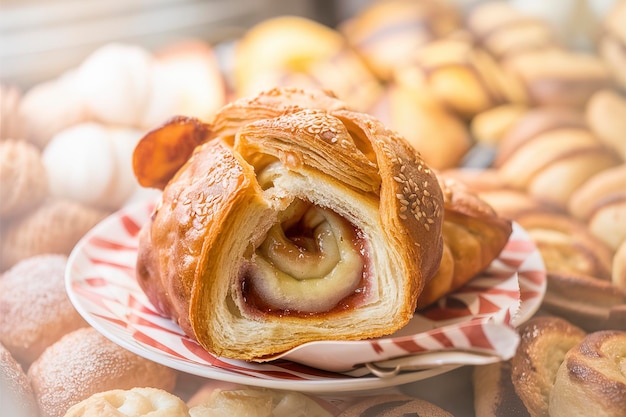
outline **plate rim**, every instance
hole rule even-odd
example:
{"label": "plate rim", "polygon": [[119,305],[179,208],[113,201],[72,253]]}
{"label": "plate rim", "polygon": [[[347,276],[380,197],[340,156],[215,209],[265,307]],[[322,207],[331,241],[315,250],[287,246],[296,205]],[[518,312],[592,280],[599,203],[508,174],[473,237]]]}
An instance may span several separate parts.
{"label": "plate rim", "polygon": [[[84,301],[73,289],[73,283],[80,281],[73,272],[73,267],[82,250],[92,238],[124,214],[136,213],[140,210],[146,210],[153,201],[140,201],[126,206],[106,217],[83,236],[77,243],[69,255],[65,272],[65,286],[68,297],[76,310],[90,326],[112,342],[140,356],[170,368],[193,375],[220,381],[244,385],[275,389],[314,393],[337,393],[362,392],[393,387],[425,379],[446,373],[465,365],[447,365],[425,370],[404,372],[389,378],[380,378],[376,376],[355,377],[337,373],[337,378],[313,379],[272,379],[234,373],[217,367],[197,367],[191,362],[183,360],[174,360],[163,352],[155,352],[151,347],[141,344],[134,339],[120,336],[125,332],[111,331],[83,305]],[[541,295],[532,299],[537,301],[529,305],[527,300],[521,300],[518,313],[510,325],[517,326],[529,319],[539,310],[547,285],[547,279],[543,259],[539,255],[544,273],[538,289]],[[514,222],[514,226],[529,239],[528,233],[520,226]],[[272,363],[254,363],[260,367]],[[539,251],[535,246],[533,253]]]}

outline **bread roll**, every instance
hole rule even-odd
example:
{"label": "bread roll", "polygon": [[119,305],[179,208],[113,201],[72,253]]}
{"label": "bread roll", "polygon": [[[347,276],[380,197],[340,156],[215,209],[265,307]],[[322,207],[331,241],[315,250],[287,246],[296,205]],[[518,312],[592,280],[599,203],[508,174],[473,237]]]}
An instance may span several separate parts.
{"label": "bread roll", "polygon": [[623,417],[626,409],[626,373],[624,365],[626,354],[626,331],[607,330],[592,333],[586,337],[572,349],[568,351],[556,374],[549,402],[549,417],[576,416]]}
{"label": "bread roll", "polygon": [[75,404],[97,393],[117,389],[130,389],[136,387],[150,387],[170,391],[175,387],[176,371],[139,356],[115,344],[90,327],[85,327],[69,333],[48,348],[44,352],[30,367],[27,374],[34,391],[42,417],[62,417]]}
{"label": "bread roll", "polygon": [[72,305],[65,291],[65,271],[67,260],[65,255],[44,254],[23,260],[4,273],[0,281],[0,340],[18,361],[27,367],[40,356],[43,351],[67,333],[87,325]]}
{"label": "bread roll", "polygon": [[390,417],[401,417],[409,415],[424,415],[432,417],[452,417],[452,414],[436,405],[424,400],[399,394],[393,394],[389,395],[376,395],[359,401],[354,405],[343,411],[338,417],[365,417],[369,416]]}
{"label": "bread roll", "polygon": [[547,316],[533,318],[519,327],[520,343],[514,356],[511,360],[511,376],[515,390],[532,417],[549,417],[548,408],[553,381],[566,353],[586,336],[583,330],[561,318]]}
{"label": "bread roll", "polygon": [[161,389],[146,387],[147,388],[138,387],[126,390],[120,389],[110,390],[94,394],[79,403],[74,405],[65,413],[64,417],[183,417],[190,417],[189,410],[186,404],[177,396]]}
{"label": "bread roll", "polygon": [[[363,339],[392,333],[410,321],[422,290],[440,265],[442,246],[443,197],[435,175],[409,144],[370,116],[341,109],[341,103],[322,93],[297,90],[273,90],[249,100],[245,99],[222,110],[207,131],[212,132],[167,184],[151,220],[140,232],[137,270],[138,282],[154,305],[178,322],[183,330],[213,354],[239,359],[262,360],[309,341]],[[167,125],[143,138],[150,144],[175,140],[177,125]],[[140,142],[134,164],[149,174],[153,163]],[[233,147],[229,145],[232,132],[236,131]]]}

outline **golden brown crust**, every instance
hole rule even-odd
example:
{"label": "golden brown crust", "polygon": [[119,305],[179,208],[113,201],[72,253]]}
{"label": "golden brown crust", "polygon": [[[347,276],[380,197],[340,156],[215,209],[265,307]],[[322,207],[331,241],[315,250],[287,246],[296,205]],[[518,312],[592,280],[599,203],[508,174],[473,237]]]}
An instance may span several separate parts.
{"label": "golden brown crust", "polygon": [[[208,350],[220,355],[246,359],[260,359],[312,340],[341,339],[360,339],[388,334],[403,326],[412,316],[419,294],[438,268],[442,249],[441,227],[443,214],[443,198],[435,175],[409,144],[371,117],[342,109],[332,96],[295,90],[274,90],[256,99],[239,101],[223,109],[216,117],[214,136],[194,150],[193,155],[168,184],[150,223],[142,229],[137,267],[139,283],[156,306],[173,318]],[[291,301],[295,293],[281,287],[288,295],[278,301],[268,301],[272,311],[279,309],[280,315],[267,311],[265,296],[259,298],[258,282],[267,282],[258,276],[259,251],[270,232],[298,201],[329,210],[344,218],[355,229],[367,267],[362,279],[365,289],[347,297],[334,307],[299,311]]]}
{"label": "golden brown crust", "polygon": [[555,377],[549,404],[549,412],[551,417],[556,417],[576,415],[598,415],[610,417],[623,416],[626,409],[626,373],[624,369],[624,358],[626,354],[626,331],[608,330],[595,332],[587,336],[578,344],[568,351]]}
{"label": "golden brown crust", "polygon": [[549,417],[548,408],[553,382],[558,369],[566,353],[585,337],[585,332],[581,329],[565,320],[557,317],[534,317],[519,328],[520,336],[520,342],[515,355],[511,360],[511,376],[516,392],[527,408],[532,417]]}
{"label": "golden brown crust", "polygon": [[512,221],[500,216],[484,201],[456,180],[440,175],[439,179],[444,195],[444,220],[443,224],[444,254],[438,274],[427,284],[421,295],[418,303],[420,307],[424,307],[435,301],[443,295],[459,288],[487,267],[500,253],[506,244],[512,232]]}

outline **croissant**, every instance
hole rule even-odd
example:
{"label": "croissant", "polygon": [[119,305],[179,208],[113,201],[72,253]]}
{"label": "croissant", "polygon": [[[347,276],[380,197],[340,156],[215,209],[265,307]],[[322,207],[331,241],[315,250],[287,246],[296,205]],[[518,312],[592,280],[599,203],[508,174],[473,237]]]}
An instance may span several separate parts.
{"label": "croissant", "polygon": [[147,134],[135,148],[133,165],[140,184],[164,189],[150,220],[140,231],[137,265],[137,281],[152,303],[211,353],[230,358],[261,361],[306,342],[325,340],[353,340],[383,336],[401,328],[412,318],[421,291],[439,268],[442,252],[443,195],[434,172],[422,161],[417,151],[371,116],[351,111],[328,92],[276,88],[251,99],[241,99],[222,108],[210,125],[179,116]]}

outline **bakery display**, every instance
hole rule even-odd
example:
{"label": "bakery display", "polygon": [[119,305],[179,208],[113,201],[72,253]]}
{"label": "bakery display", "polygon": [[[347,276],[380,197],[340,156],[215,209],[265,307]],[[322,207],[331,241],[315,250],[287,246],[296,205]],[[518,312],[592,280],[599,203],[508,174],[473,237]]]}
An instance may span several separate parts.
{"label": "bakery display", "polygon": [[331,28],[306,18],[293,16],[279,16],[264,21],[252,27],[238,40],[235,51],[233,74],[235,94],[239,97],[253,96],[263,91],[276,87],[320,88],[330,90],[355,110],[366,111],[378,97],[382,90],[379,80],[371,73],[354,50],[347,47],[345,40],[338,32]]}
{"label": "bakery display", "polygon": [[[370,116],[344,109],[341,102],[319,91],[275,89],[223,109],[201,144],[167,184],[150,222],[144,226],[140,236],[137,269],[139,283],[155,306],[171,317],[206,349],[223,357],[260,360],[312,340],[353,340],[387,335],[404,326],[411,318],[424,285],[432,278],[441,261],[442,239],[443,197],[436,177],[410,145]],[[145,146],[179,140],[179,121],[175,120],[144,137],[148,145],[140,143],[135,154],[136,174],[155,164],[144,152]],[[229,145],[231,129],[220,129],[223,121],[236,121],[234,144]],[[170,258],[183,261],[172,264]]]}
{"label": "bakery display", "polygon": [[97,393],[117,389],[131,389],[137,387],[149,387],[170,391],[175,387],[176,371],[136,355],[112,342],[90,327],[84,327],[67,334],[46,349],[29,368],[27,374],[38,402],[41,417],[62,417],[75,404]]}
{"label": "bakery display", "polygon": [[[304,17],[275,16],[238,29],[238,37],[217,46],[194,37],[145,45],[119,42],[99,45],[57,77],[34,85],[13,85],[0,79],[0,278],[2,401],[3,411],[18,416],[102,415],[101,407],[109,407],[112,415],[201,415],[246,410],[252,415],[291,415],[310,406],[312,415],[388,415],[425,412],[445,414],[450,378],[462,388],[456,417],[562,415],[623,415],[623,352],[626,317],[625,118],[624,0],[504,1],[375,0],[363,5],[332,27]],[[146,278],[170,269],[188,272],[208,258],[218,259],[211,273],[242,270],[267,277],[291,267],[286,243],[300,250],[314,223],[322,246],[308,266],[289,273],[320,272],[316,259],[325,258],[334,237],[354,236],[367,256],[355,258],[368,267],[387,262],[391,272],[424,262],[429,264],[415,282],[383,281],[380,296],[398,315],[364,313],[361,329],[345,337],[358,339],[399,329],[415,308],[436,312],[441,295],[455,290],[462,309],[465,285],[502,249],[512,225],[521,227],[536,246],[547,271],[547,288],[538,313],[519,328],[520,347],[511,360],[473,368],[473,375],[444,375],[424,381],[428,391],[409,384],[364,396],[322,392],[311,394],[243,386],[215,380],[209,396],[201,392],[207,380],[152,363],[102,338],[79,317],[63,290],[63,268],[75,244],[103,219],[131,202],[158,198],[153,230],[142,232],[145,287],[153,302],[190,329],[200,315],[186,314],[190,304],[170,302],[196,292],[188,278],[162,281]],[[216,303],[229,324],[247,320],[246,327],[232,327],[234,334],[276,342],[270,353],[261,342],[243,346],[244,359],[268,361],[272,355],[304,341],[289,327],[312,319],[329,325],[324,338],[337,339],[338,300],[351,312],[369,298],[344,295],[370,282],[363,277],[355,289],[319,291],[314,299],[274,297],[271,279],[263,287],[233,286],[223,281],[195,301],[194,308],[210,310]],[[407,212],[422,218],[405,171],[413,165],[393,162],[388,147],[401,135],[403,156],[420,157],[429,170],[427,191],[441,190],[438,221],[441,255],[409,247],[413,239],[401,234]],[[177,242],[197,252],[202,234],[189,227],[181,237],[165,231],[186,207],[198,226],[206,227],[200,190],[211,180],[194,182],[199,170],[227,175],[233,166],[247,182],[235,183],[236,199],[215,201],[230,210],[201,256],[176,256]],[[376,217],[378,201],[397,211],[392,223],[361,220]],[[282,95],[293,88],[324,89],[327,93]],[[354,169],[343,171],[334,157],[338,148]],[[446,392],[432,404],[423,404],[431,389]],[[263,320],[274,323],[275,334],[259,332]],[[244,233],[252,243],[246,248],[232,244]],[[490,309],[492,294],[483,294],[479,309]],[[225,305],[215,301],[214,294],[233,294]],[[252,257],[281,264],[263,269]],[[254,303],[237,301],[238,294],[253,295]],[[284,93],[250,96],[277,87]],[[266,202],[263,211],[250,210],[251,203]],[[113,308],[105,297],[96,300],[101,308]],[[398,302],[393,289],[409,289]],[[333,144],[328,125],[342,138]],[[142,333],[147,338],[151,329],[142,321]],[[288,189],[295,182],[300,188],[295,195]],[[303,369],[288,369],[290,379]],[[71,360],[69,352],[86,351]],[[322,142],[334,152],[317,149]]]}

